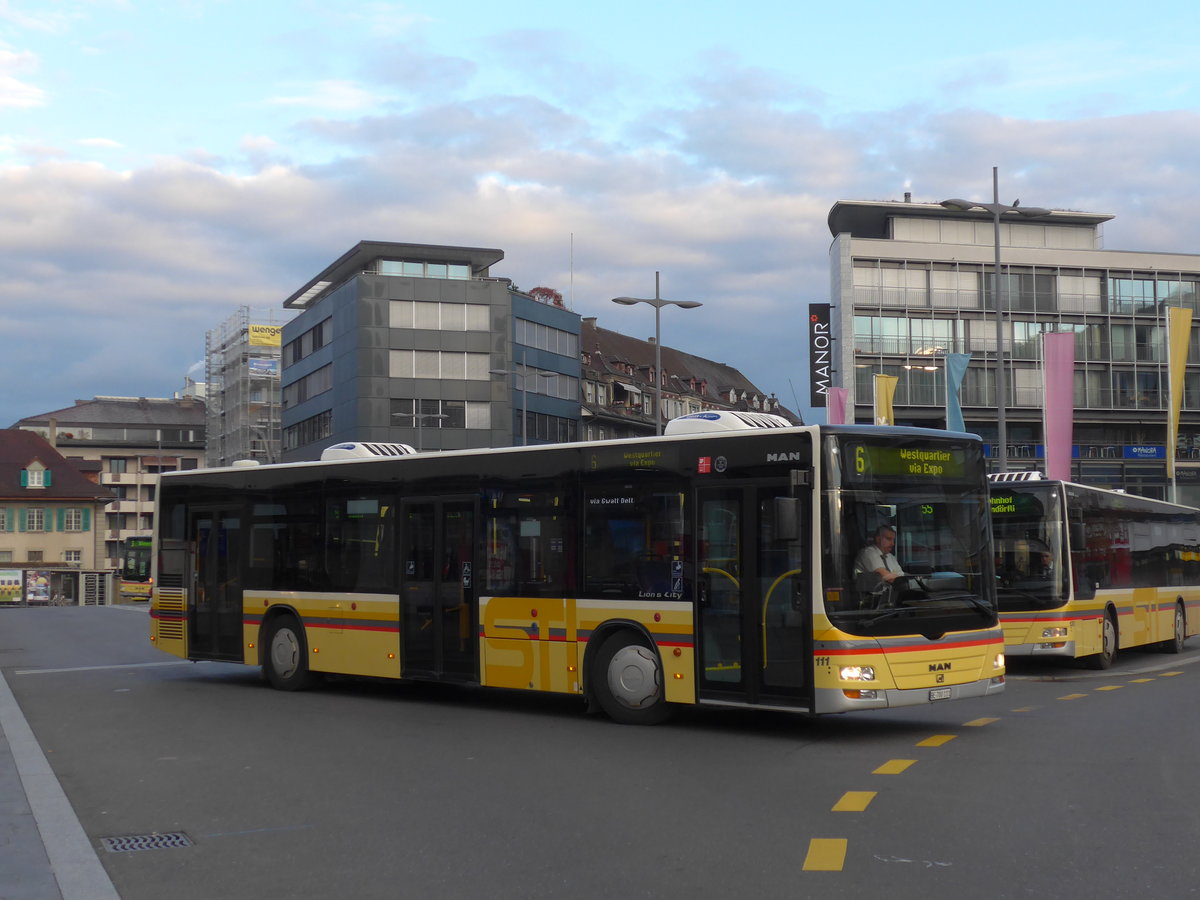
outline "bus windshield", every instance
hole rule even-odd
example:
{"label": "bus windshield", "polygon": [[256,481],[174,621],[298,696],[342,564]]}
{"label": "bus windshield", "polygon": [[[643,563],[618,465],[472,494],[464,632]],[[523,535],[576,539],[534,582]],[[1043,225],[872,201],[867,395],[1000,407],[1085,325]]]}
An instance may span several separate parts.
{"label": "bus windshield", "polygon": [[830,448],[829,482],[825,492],[830,532],[825,563],[826,611],[834,626],[849,633],[870,636],[911,633],[935,636],[949,631],[991,626],[996,622],[991,554],[988,541],[986,489],[972,460],[980,451],[976,444],[922,441],[909,446],[892,442],[873,446],[863,440],[840,438]]}
{"label": "bus windshield", "polygon": [[991,505],[998,601],[1001,611],[1025,611],[1056,608],[1066,603],[1068,598],[1067,582],[1068,566],[1063,551],[1062,506],[1057,486],[1048,484],[1043,487],[1002,483],[992,485]]}
{"label": "bus windshield", "polygon": [[148,582],[150,578],[151,562],[151,537],[133,537],[126,540],[122,562],[121,577],[124,582]]}

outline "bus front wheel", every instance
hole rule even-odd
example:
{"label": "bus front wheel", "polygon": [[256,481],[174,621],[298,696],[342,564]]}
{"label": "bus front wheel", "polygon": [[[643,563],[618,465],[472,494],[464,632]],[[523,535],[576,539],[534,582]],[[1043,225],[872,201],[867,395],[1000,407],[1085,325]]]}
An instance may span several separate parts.
{"label": "bus front wheel", "polygon": [[309,689],[317,683],[319,676],[308,668],[307,650],[303,629],[298,621],[290,617],[282,617],[274,620],[268,627],[264,646],[263,668],[269,683],[278,690],[293,691]]}
{"label": "bus front wheel", "polygon": [[1108,669],[1112,664],[1118,648],[1118,635],[1115,617],[1110,612],[1105,614],[1102,626],[1102,652],[1084,658],[1088,668],[1099,670]]}
{"label": "bus front wheel", "polygon": [[617,723],[648,725],[662,723],[669,715],[669,708],[664,698],[662,667],[656,652],[631,633],[622,632],[612,636],[600,647],[598,656],[592,669],[594,695],[607,715]]}

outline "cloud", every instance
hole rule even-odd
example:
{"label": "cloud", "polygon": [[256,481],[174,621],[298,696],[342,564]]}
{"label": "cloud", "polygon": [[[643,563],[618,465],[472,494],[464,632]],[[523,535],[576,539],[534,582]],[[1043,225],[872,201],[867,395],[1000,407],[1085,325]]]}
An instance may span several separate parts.
{"label": "cloud", "polygon": [[15,73],[22,73],[36,69],[38,61],[36,54],[25,52],[14,52],[0,47],[0,108],[31,108],[44,106],[46,102],[46,94],[42,89],[17,77]]}
{"label": "cloud", "polygon": [[[838,199],[899,199],[905,189],[927,202],[950,196],[990,197],[991,165],[1000,166],[1002,198],[1032,205],[1115,213],[1105,232],[1108,248],[1196,251],[1200,227],[1188,204],[1200,185],[1191,160],[1200,137],[1200,117],[1190,111],[1063,120],[1009,118],[969,108],[931,111],[908,107],[830,119],[802,86],[771,86],[760,73],[731,66],[726,74],[751,89],[740,104],[719,79],[692,83],[687,102],[618,123],[593,124],[572,107],[525,95],[499,94],[466,102],[442,101],[334,120],[309,118],[295,127],[306,140],[324,140],[337,151],[328,163],[301,165],[288,161],[285,142],[266,135],[245,135],[238,152],[255,163],[253,173],[235,175],[219,157],[166,158],[126,171],[54,157],[0,169],[0,300],[7,351],[0,358],[0,419],[10,422],[93,394],[162,395],[180,387],[187,366],[203,352],[204,334],[242,305],[278,308],[283,299],[360,239],[502,248],[507,258],[493,271],[526,288],[544,284],[561,290],[579,313],[600,316],[601,325],[645,337],[652,333],[652,318],[608,302],[619,294],[646,296],[661,271],[663,297],[701,301],[700,309],[663,316],[663,341],[742,369],[759,387],[791,402],[791,389],[803,392],[806,303],[828,299],[828,210]],[[628,137],[654,128],[650,143]]]}
{"label": "cloud", "polygon": [[120,142],[106,138],[83,138],[76,141],[80,145],[94,148],[115,149],[124,147]]}
{"label": "cloud", "polygon": [[379,105],[380,99],[371,92],[350,81],[342,80],[324,80],[316,83],[311,91],[305,94],[273,97],[265,101],[268,105],[285,106],[300,106],[317,109],[325,109],[343,112],[363,110]]}

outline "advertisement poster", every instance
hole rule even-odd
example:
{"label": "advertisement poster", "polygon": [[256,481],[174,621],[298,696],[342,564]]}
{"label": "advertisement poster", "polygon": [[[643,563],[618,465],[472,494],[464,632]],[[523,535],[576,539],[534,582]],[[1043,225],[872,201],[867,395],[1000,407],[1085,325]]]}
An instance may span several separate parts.
{"label": "advertisement poster", "polygon": [[277,347],[281,345],[282,326],[254,324],[249,324],[248,329],[248,342],[250,346],[262,346]]}
{"label": "advertisement poster", "polygon": [[50,584],[49,573],[43,571],[25,570],[25,597],[27,605],[48,605],[50,600]]}
{"label": "advertisement poster", "polygon": [[249,373],[251,377],[269,377],[274,378],[279,376],[279,360],[268,358],[260,358],[252,357],[248,359]]}
{"label": "advertisement poster", "polygon": [[23,593],[22,574],[21,570],[0,570],[0,603],[21,603]]}

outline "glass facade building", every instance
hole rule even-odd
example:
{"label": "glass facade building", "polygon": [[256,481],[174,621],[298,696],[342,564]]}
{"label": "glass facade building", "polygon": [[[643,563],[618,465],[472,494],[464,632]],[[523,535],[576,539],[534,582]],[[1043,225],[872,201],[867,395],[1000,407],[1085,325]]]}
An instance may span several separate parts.
{"label": "glass facade building", "polygon": [[[1155,497],[1167,497],[1166,456],[1175,453],[1180,502],[1200,503],[1200,255],[1106,250],[1102,246],[1102,225],[1113,216],[1081,212],[1055,211],[1041,219],[1001,219],[1001,290],[1009,469],[1043,468],[1041,333],[1066,331],[1075,334],[1073,476],[1076,480]],[[838,370],[833,383],[849,389],[856,421],[872,421],[874,374],[898,376],[894,405],[899,424],[945,427],[945,354],[971,353],[971,360],[959,394],[967,428],[995,444],[998,435],[996,407],[997,337],[993,291],[994,225],[990,212],[949,210],[936,203],[839,201],[830,211],[832,328]],[[1179,437],[1175,447],[1167,447],[1168,392],[1165,309],[1172,306],[1188,307],[1195,316],[1187,360]]]}

